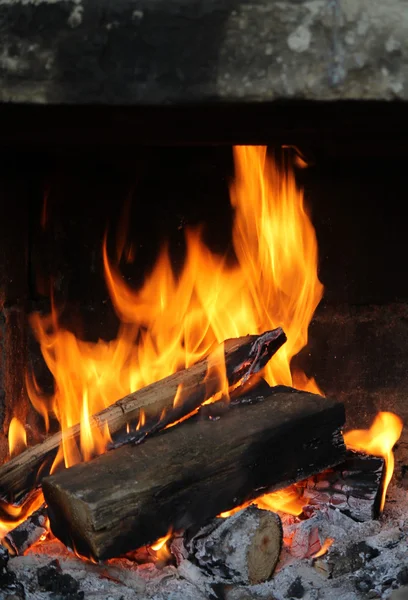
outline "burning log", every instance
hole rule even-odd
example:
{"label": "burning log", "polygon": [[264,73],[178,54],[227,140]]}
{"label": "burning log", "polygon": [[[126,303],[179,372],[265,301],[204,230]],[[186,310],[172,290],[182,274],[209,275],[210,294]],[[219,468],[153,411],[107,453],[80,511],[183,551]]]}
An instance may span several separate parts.
{"label": "burning log", "polygon": [[217,518],[197,531],[189,530],[174,539],[171,546],[171,552],[175,555],[180,573],[191,574],[190,582],[194,583],[194,573],[197,573],[196,569],[189,567],[191,563],[200,569],[203,575],[207,576],[210,585],[219,584],[254,584],[261,583],[269,579],[273,573],[278,562],[282,546],[283,537],[282,526],[279,516],[274,513],[251,506],[225,519]]}
{"label": "burning log", "polygon": [[378,518],[380,514],[383,481],[385,472],[385,463],[383,458],[364,454],[360,452],[348,451],[345,461],[331,469],[308,479],[305,484],[302,496],[308,506],[304,509],[305,513],[314,508],[325,507],[336,508],[357,521],[367,521]]}
{"label": "burning log", "polygon": [[259,495],[265,490],[281,488],[342,461],[346,453],[341,431],[345,418],[343,405],[317,395],[279,387],[269,397],[240,403],[213,419],[199,415],[146,440],[142,446],[127,445],[107,453],[87,463],[82,463],[44,479],[43,486],[53,533],[67,545],[76,548],[81,554],[102,559],[112,557],[152,542],[166,534],[171,526],[175,531],[201,524],[221,513]]}
{"label": "burning log", "polygon": [[[228,340],[224,344],[224,353],[216,352],[187,369],[180,371],[123,398],[94,416],[92,426],[101,429],[107,425],[112,436],[124,429],[127,424],[138,420],[143,407],[147,423],[132,437],[133,441],[141,439],[151,432],[157,431],[188,414],[199,406],[206,399],[209,387],[217,382],[218,376],[217,367],[223,368],[225,359],[225,370],[230,385],[247,380],[264,366],[285,341],[286,337],[282,329],[279,328],[263,334]],[[60,432],[49,437],[41,443],[29,448],[0,467],[0,497],[9,502],[21,502],[25,495],[39,484],[44,476],[48,475],[62,440],[62,433]],[[64,439],[68,441],[78,441],[81,427],[77,425],[64,432]],[[180,384],[183,390],[182,401],[176,406],[172,406]],[[119,439],[119,444],[129,439],[125,436]]]}
{"label": "burning log", "polygon": [[27,549],[40,540],[41,537],[47,534],[48,530],[48,520],[46,507],[44,503],[40,508],[32,513],[28,518],[15,528],[7,533],[1,541],[2,545],[8,549],[11,555],[22,555]]}

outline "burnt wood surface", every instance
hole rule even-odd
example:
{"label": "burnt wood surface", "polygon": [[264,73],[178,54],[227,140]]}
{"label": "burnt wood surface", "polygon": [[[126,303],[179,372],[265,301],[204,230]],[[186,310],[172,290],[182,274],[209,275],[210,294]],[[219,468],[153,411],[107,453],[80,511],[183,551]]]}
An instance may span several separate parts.
{"label": "burnt wood surface", "polygon": [[[275,513],[250,506],[227,518],[216,518],[202,528],[189,530],[174,538],[171,545],[171,551],[176,558],[180,574],[191,574],[191,580],[194,576],[194,566],[198,567],[202,573],[208,575],[212,584],[241,584],[248,585],[261,583],[269,579],[272,575],[278,562],[283,542],[283,531],[280,517]],[[192,562],[193,568],[188,564]]]}
{"label": "burnt wood surface", "polygon": [[308,479],[304,482],[305,486],[301,496],[306,500],[308,505],[304,510],[308,511],[315,508],[324,507],[331,507],[339,510],[357,521],[368,521],[379,518],[382,492],[382,486],[385,473],[385,462],[383,458],[369,455],[360,452],[348,451],[345,461],[329,470]]}
{"label": "burnt wood surface", "polygon": [[341,432],[345,418],[343,405],[320,396],[285,388],[276,388],[269,397],[239,403],[220,416],[207,418],[199,415],[146,440],[141,446],[128,445],[105,454],[88,463],[81,464],[44,479],[43,486],[53,533],[69,546],[74,547],[82,554],[102,559],[112,557],[154,541],[167,533],[170,527],[177,531],[201,523],[260,494],[265,490],[280,488],[341,462],[346,454]]}
{"label": "burnt wood surface", "polygon": [[26,550],[39,541],[42,536],[47,534],[48,530],[48,525],[47,510],[44,503],[40,508],[35,511],[15,528],[8,532],[2,540],[2,544],[8,549],[11,555],[22,555]]}
{"label": "burnt wood surface", "polygon": [[[137,434],[144,437],[150,430],[156,431],[170,422],[175,421],[197,408],[207,397],[208,390],[213,382],[218,383],[218,373],[213,369],[207,373],[209,364],[217,364],[221,366],[224,361],[224,357],[215,351],[214,355],[201,361],[190,367],[128,395],[94,416],[93,427],[103,427],[107,422],[112,437],[129,423],[135,426],[143,408],[147,423]],[[0,467],[0,497],[12,502],[20,501],[24,496],[40,483],[42,477],[48,474],[62,440],[62,434],[59,432],[47,438],[41,443],[29,448]],[[281,328],[263,334],[228,340],[224,344],[225,367],[229,383],[232,385],[257,373],[284,342],[286,337]],[[76,425],[64,433],[65,439],[79,440],[80,426]],[[182,401],[178,407],[173,409],[173,403],[179,384],[183,384]],[[167,410],[164,418],[160,417]]]}

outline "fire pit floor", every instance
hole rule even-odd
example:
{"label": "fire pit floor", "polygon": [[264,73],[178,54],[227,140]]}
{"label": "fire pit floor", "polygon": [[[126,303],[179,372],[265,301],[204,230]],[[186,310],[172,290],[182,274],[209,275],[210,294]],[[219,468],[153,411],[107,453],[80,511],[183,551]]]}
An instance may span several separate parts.
{"label": "fire pit floor", "polygon": [[[261,585],[229,587],[214,591],[214,597],[229,600],[278,600],[290,598],[303,598],[307,600],[348,600],[376,598],[408,598],[408,517],[407,502],[408,442],[401,440],[395,452],[396,464],[394,479],[389,489],[385,511],[380,520],[358,523],[336,510],[321,511],[302,523],[311,530],[316,526],[322,537],[334,540],[328,551],[318,558],[296,558],[284,548],[277,571],[270,581]],[[75,557],[58,540],[52,539],[40,543],[23,556],[10,558],[8,568],[23,586],[26,600],[76,600],[91,598],[121,600],[191,600],[210,599],[208,592],[198,588],[192,581],[187,581],[175,566],[150,563],[138,564],[127,558],[108,561],[103,564],[92,564]],[[0,589],[0,598],[7,600],[23,598],[22,594],[4,591]]]}

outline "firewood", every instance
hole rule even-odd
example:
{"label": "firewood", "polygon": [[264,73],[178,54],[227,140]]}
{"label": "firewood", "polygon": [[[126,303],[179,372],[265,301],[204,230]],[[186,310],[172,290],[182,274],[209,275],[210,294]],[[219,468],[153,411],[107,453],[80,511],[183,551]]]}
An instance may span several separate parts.
{"label": "firewood", "polygon": [[[146,426],[137,433],[143,437],[151,431],[155,431],[171,422],[179,419],[198,407],[205,400],[207,391],[212,382],[216,382],[218,376],[215,370],[208,370],[209,365],[222,364],[222,355],[214,351],[214,354],[190,367],[128,395],[97,414],[93,416],[92,426],[100,428],[107,424],[112,435],[126,430],[126,424],[138,421],[142,407],[146,417]],[[0,467],[0,497],[9,502],[18,503],[27,493],[40,484],[43,477],[48,475],[62,439],[60,432],[48,437],[41,443],[29,448]],[[228,340],[224,344],[225,367],[229,383],[233,385],[240,381],[246,381],[261,369],[286,340],[283,330],[279,328],[263,334]],[[63,433],[65,438],[79,440],[80,426],[76,425]],[[173,402],[179,385],[183,386],[182,402],[174,409]]]}
{"label": "firewood", "polygon": [[283,537],[282,526],[279,516],[273,512],[260,509],[253,505],[227,518],[216,518],[208,524],[197,531],[190,530],[174,538],[171,547],[171,552],[176,556],[178,567],[183,561],[188,560],[199,567],[204,573],[210,577],[212,584],[254,584],[261,583],[269,579],[273,573],[278,562],[282,546]]}
{"label": "firewood", "polygon": [[343,405],[314,394],[279,388],[268,397],[240,403],[213,419],[198,415],[146,440],[142,446],[127,445],[107,453],[87,463],[82,463],[44,479],[43,488],[53,533],[67,545],[76,548],[81,554],[101,559],[112,557],[152,542],[165,535],[172,526],[175,531],[200,524],[267,491],[283,487],[341,462],[346,454],[341,431],[345,418]]}
{"label": "firewood", "polygon": [[378,518],[380,513],[381,496],[385,464],[383,458],[371,456],[360,452],[348,451],[345,461],[331,469],[305,480],[302,496],[305,500],[304,512],[309,512],[325,506],[336,508],[354,520],[363,522]]}
{"label": "firewood", "polygon": [[7,533],[1,541],[2,545],[6,547],[13,556],[22,554],[35,543],[39,541],[42,536],[47,534],[48,530],[48,520],[46,507],[44,503],[39,509],[35,511],[24,521],[15,528]]}

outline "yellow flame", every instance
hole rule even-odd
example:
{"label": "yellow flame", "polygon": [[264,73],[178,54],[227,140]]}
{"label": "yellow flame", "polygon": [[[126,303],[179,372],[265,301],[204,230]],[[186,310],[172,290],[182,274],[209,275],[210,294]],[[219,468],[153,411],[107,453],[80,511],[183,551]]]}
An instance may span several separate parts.
{"label": "yellow flame", "polygon": [[[317,276],[317,245],[314,230],[304,206],[302,192],[297,187],[291,169],[280,170],[261,147],[235,147],[235,179],[230,188],[231,203],[234,209],[233,246],[236,258],[235,263],[211,252],[202,240],[200,229],[186,229],[186,259],[180,274],[176,277],[173,271],[167,246],[163,247],[153,268],[140,289],[131,289],[119,271],[118,257],[128,258],[129,246],[122,231],[114,261],[108,257],[106,239],[102,248],[106,281],[113,304],[121,322],[117,338],[111,341],[84,342],[59,325],[58,311],[53,304],[51,315],[33,314],[30,322],[40,344],[45,361],[55,379],[55,392],[50,396],[46,395],[32,376],[27,379],[28,392],[33,404],[48,426],[49,415],[55,415],[63,431],[76,423],[81,423],[80,448],[65,437],[57,458],[68,466],[102,452],[108,438],[108,431],[100,432],[92,425],[91,416],[125,395],[194,363],[225,340],[282,326],[289,338],[266,369],[269,383],[291,384],[290,360],[307,343],[307,328],[322,294],[322,287]],[[228,387],[225,373],[219,372],[219,390],[208,390],[207,398],[223,397],[228,399]],[[304,385],[313,388],[314,384],[305,378]]]}
{"label": "yellow flame", "polygon": [[155,543],[150,546],[153,551],[155,552],[157,560],[162,561],[167,560],[171,555],[169,548],[169,543],[171,539],[173,531],[171,527],[166,535],[158,539]]}
{"label": "yellow flame", "polygon": [[146,419],[145,412],[143,408],[140,409],[140,410],[138,423],[136,427],[137,432],[139,430],[140,430],[141,427],[145,425]]}
{"label": "yellow flame", "polygon": [[25,429],[23,425],[18,418],[14,417],[11,420],[9,427],[8,434],[9,454],[10,458],[20,453],[23,449],[27,447],[27,437]]}
{"label": "yellow flame", "polygon": [[400,437],[402,432],[403,424],[402,420],[396,414],[389,412],[380,412],[376,416],[370,428],[366,430],[356,430],[350,431],[344,434],[344,438],[347,448],[357,451],[361,451],[375,456],[384,457],[386,471],[382,491],[381,510],[383,510],[385,503],[387,490],[393,474],[394,468],[394,460],[393,447]]}

